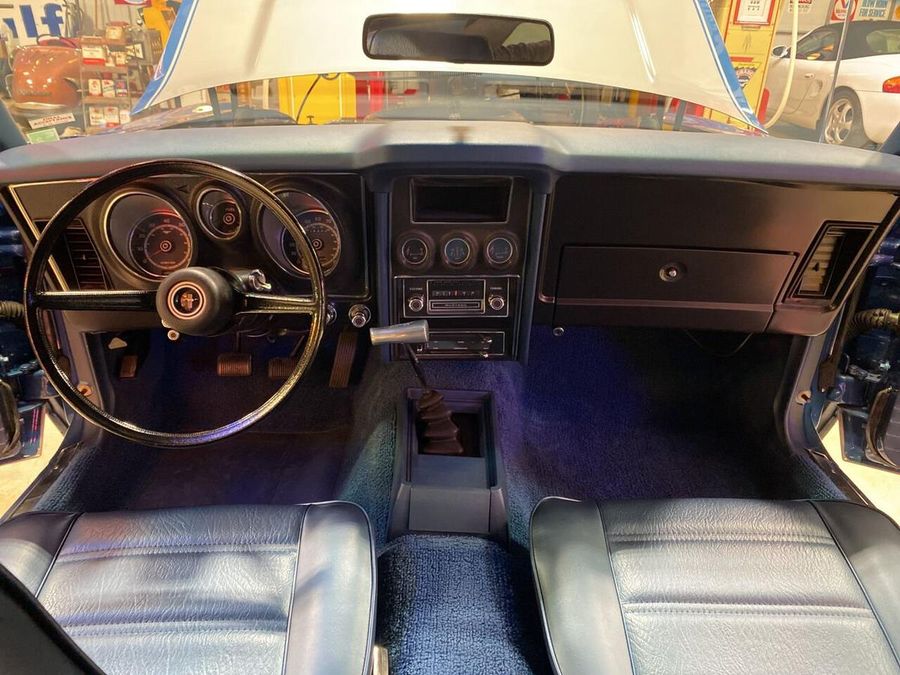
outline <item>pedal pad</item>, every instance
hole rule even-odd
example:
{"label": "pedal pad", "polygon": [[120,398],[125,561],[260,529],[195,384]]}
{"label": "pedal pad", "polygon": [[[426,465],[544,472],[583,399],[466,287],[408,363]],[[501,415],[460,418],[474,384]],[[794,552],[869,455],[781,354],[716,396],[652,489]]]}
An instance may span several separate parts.
{"label": "pedal pad", "polygon": [[234,353],[226,353],[218,355],[217,362],[217,375],[221,377],[249,377],[252,373],[252,357],[250,354]]}
{"label": "pedal pad", "polygon": [[342,389],[348,387],[357,350],[359,333],[359,330],[344,329],[340,335],[333,363],[329,387],[335,389]]}
{"label": "pedal pad", "polygon": [[122,356],[119,366],[119,372],[118,374],[120,379],[134,379],[137,374],[139,364],[139,360],[137,354],[127,354]]}
{"label": "pedal pad", "polygon": [[274,380],[282,380],[287,379],[296,367],[298,362],[297,359],[289,357],[275,357],[268,362],[267,370],[268,378]]}

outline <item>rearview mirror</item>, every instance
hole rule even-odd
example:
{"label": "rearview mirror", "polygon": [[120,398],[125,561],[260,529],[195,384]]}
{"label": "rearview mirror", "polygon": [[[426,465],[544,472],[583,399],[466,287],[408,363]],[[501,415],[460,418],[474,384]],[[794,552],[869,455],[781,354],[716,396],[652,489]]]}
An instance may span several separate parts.
{"label": "rearview mirror", "polygon": [[464,14],[388,14],[368,17],[364,26],[364,49],[367,56],[374,59],[436,61],[456,63],[527,65],[546,65],[553,59],[553,34],[549,23],[532,19]]}
{"label": "rearview mirror", "polygon": [[788,47],[783,45],[775,47],[772,51],[772,55],[776,57],[782,58],[788,56],[790,51]]}

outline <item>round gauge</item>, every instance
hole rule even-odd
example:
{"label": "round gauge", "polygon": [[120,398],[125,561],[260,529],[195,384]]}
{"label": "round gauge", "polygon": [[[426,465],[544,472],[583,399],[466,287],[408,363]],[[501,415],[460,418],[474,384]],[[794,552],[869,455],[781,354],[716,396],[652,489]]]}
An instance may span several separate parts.
{"label": "round gauge", "polygon": [[135,225],[129,237],[129,251],[133,262],[141,271],[151,277],[162,278],[174,271],[188,266],[193,254],[193,242],[186,224],[179,215],[172,212],[157,212],[149,215]]}
{"label": "round gauge", "polygon": [[[339,264],[342,250],[342,241],[340,225],[329,209],[317,198],[305,192],[294,189],[282,189],[274,193],[295,217],[306,233],[319,260],[323,273],[327,276],[331,274]],[[263,247],[279,266],[287,272],[300,276],[308,276],[309,272],[298,251],[297,244],[278,219],[268,209],[262,209],[257,222],[257,233]]]}
{"label": "round gauge", "polygon": [[[341,240],[339,232],[330,214],[321,210],[309,210],[295,215],[306,233],[318,258],[324,274],[328,276],[335,268],[339,260],[341,251]],[[310,274],[299,253],[296,242],[287,230],[282,231],[282,252],[293,267],[305,275]]]}
{"label": "round gauge", "polygon": [[423,236],[416,235],[406,239],[400,244],[399,251],[400,262],[406,266],[412,268],[420,268],[429,264],[431,259],[431,246],[428,240]]}
{"label": "round gauge", "polygon": [[466,238],[457,236],[449,239],[444,243],[443,250],[443,256],[446,263],[451,266],[456,267],[460,267],[468,263],[472,256],[472,246]]}
{"label": "round gauge", "polygon": [[211,188],[202,192],[197,202],[197,213],[199,221],[208,234],[214,238],[222,240],[231,240],[239,234],[243,224],[243,211],[237,199],[227,191],[217,188]]}
{"label": "round gauge", "polygon": [[501,235],[490,240],[485,249],[485,256],[489,264],[495,267],[502,267],[508,265],[512,261],[516,251],[515,244],[508,238]]}

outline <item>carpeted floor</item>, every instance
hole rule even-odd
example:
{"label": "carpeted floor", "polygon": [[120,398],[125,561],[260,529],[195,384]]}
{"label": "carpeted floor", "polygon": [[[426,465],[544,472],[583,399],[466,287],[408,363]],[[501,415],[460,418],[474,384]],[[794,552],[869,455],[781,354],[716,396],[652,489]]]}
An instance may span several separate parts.
{"label": "carpeted floor", "polygon": [[391,672],[397,675],[516,675],[549,673],[549,662],[546,655],[526,556],[516,556],[494,542],[474,537],[407,535],[391,542],[379,558],[379,583],[378,642],[388,646]]}
{"label": "carpeted floor", "polygon": [[[553,336],[548,328],[536,326],[532,338],[530,363],[429,362],[424,366],[433,387],[493,391],[507,479],[510,533],[514,542],[527,549],[527,526],[531,511],[541,498],[552,495],[574,498],[621,499],[679,497],[842,498],[834,486],[808,458],[789,454],[778,443],[774,403],[788,357],[789,339],[782,336],[755,336],[736,355],[718,356],[733,351],[735,336],[703,336],[709,343],[705,351],[680,331],[633,329],[569,329],[561,339]],[[392,475],[393,417],[406,387],[417,386],[411,368],[405,363],[383,364],[373,358],[354,397],[354,435],[342,476],[340,497],[358,501],[370,514],[380,544],[386,540]]]}
{"label": "carpeted floor", "polygon": [[[334,497],[351,429],[351,389],[330,389],[328,385],[334,341],[324,344],[321,355],[299,386],[273,415],[239,436],[198,448],[164,449],[141,447],[107,436],[99,447],[82,450],[37,504],[38,509],[72,511],[99,511],[221,504],[285,504],[329,500]],[[244,378],[221,378],[216,375],[216,354],[234,348],[234,338],[203,339],[186,337],[176,343],[169,342],[161,330],[138,338],[130,338],[130,351],[142,352],[144,361],[135,379],[118,378],[119,352],[105,349],[109,337],[93,340],[95,359],[112,387],[106,396],[114,402],[117,416],[160,430],[184,431],[208,428],[239,418],[267,399],[282,382],[268,379],[265,366],[270,357],[288,355],[297,339],[285,338],[273,344],[263,339],[244,340],[243,348],[253,355],[254,375]]]}
{"label": "carpeted floor", "polygon": [[197,448],[163,450],[136,446],[119,440],[109,440],[100,447],[85,450],[70,464],[37,504],[38,510],[87,511],[129,510],[222,504],[291,504],[330,500],[333,496],[349,427],[339,426],[334,429],[302,434],[245,433],[236,438]]}

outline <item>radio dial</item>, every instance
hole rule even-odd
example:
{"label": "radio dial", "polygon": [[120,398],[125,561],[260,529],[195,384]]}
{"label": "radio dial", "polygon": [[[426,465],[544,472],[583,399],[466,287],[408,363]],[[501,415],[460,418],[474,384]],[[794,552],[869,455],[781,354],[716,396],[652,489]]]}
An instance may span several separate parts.
{"label": "radio dial", "polygon": [[420,312],[424,309],[425,305],[424,297],[420,295],[412,295],[408,300],[408,307],[411,312],[416,313]]}
{"label": "radio dial", "polygon": [[503,310],[506,305],[505,300],[502,296],[498,295],[492,295],[489,299],[488,303],[490,308],[495,312],[499,312]]}

